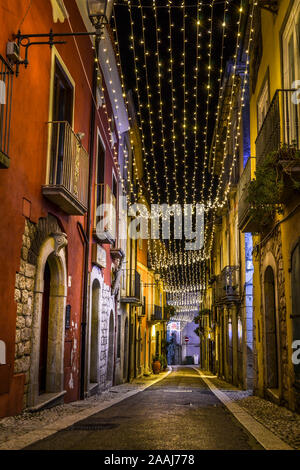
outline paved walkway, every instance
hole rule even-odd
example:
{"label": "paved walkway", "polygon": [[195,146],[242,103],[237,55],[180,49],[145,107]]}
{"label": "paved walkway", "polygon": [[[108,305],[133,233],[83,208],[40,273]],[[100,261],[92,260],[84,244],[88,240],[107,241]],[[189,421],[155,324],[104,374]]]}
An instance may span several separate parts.
{"label": "paved walkway", "polygon": [[133,450],[178,449],[230,449],[249,450],[262,448],[258,443],[239,423],[215,395],[194,369],[190,368],[179,367],[165,378],[143,391],[81,421],[74,425],[28,447],[28,449],[49,450],[116,450],[129,449]]}
{"label": "paved walkway", "polygon": [[83,401],[72,403],[35,413],[25,412],[18,416],[0,419],[0,449],[103,449],[107,450],[124,449],[188,449],[278,449],[299,448],[300,416],[288,410],[260,398],[251,396],[251,392],[242,391],[218,379],[210,373],[204,373],[193,367],[177,366],[171,371],[158,376],[144,377],[131,383],[113,387],[106,392]]}

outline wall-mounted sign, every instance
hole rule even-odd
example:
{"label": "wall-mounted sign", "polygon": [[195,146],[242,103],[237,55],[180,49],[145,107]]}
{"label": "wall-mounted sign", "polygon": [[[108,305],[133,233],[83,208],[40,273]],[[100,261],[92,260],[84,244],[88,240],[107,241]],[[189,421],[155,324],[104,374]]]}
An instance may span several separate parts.
{"label": "wall-mounted sign", "polygon": [[169,322],[168,325],[167,329],[173,331],[180,331],[180,322]]}
{"label": "wall-mounted sign", "polygon": [[92,250],[92,263],[102,268],[106,268],[107,264],[106,258],[107,260],[107,254],[104,248],[102,247],[98,244],[94,244]]}

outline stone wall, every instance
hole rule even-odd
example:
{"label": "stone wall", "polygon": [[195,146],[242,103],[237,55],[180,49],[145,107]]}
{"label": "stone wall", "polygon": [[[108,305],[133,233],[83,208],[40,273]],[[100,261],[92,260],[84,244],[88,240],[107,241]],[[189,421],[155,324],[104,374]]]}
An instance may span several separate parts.
{"label": "stone wall", "polygon": [[36,226],[26,219],[25,224],[25,229],[22,242],[20,269],[16,274],[15,293],[15,300],[17,304],[16,333],[15,344],[16,342],[15,355],[14,374],[25,373],[24,407],[26,406],[29,380],[30,359],[31,349],[31,332],[33,309],[33,296],[36,268],[35,266],[28,262],[30,248],[36,235]]}
{"label": "stone wall", "polygon": [[15,353],[14,374],[25,373],[24,406],[26,408],[29,383],[29,374],[31,361],[32,339],[33,306],[35,281],[37,260],[42,244],[51,234],[61,232],[60,228],[55,217],[50,215],[46,218],[41,218],[36,225],[25,218],[25,224],[24,233],[22,237],[22,242],[20,262],[20,270],[16,273],[15,292],[15,299],[17,306],[15,349]]}

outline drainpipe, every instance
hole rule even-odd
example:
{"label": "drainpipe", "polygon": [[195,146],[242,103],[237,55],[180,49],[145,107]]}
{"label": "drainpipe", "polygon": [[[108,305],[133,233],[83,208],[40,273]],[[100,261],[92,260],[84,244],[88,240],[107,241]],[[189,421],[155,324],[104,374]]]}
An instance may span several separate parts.
{"label": "drainpipe", "polygon": [[[80,371],[81,369],[80,382],[80,399],[85,399],[85,378],[86,356],[86,341],[87,319],[88,291],[88,286],[90,250],[91,210],[92,192],[93,190],[92,185],[94,162],[95,119],[96,113],[94,100],[96,96],[97,88],[97,67],[98,61],[93,64],[93,78],[92,89],[91,114],[89,144],[89,155],[90,153],[89,166],[88,193],[88,206],[86,218],[86,240],[84,258],[84,274],[83,297],[81,331],[81,364]],[[95,47],[96,55],[98,58],[98,53],[100,41],[100,37],[96,35],[95,42]]]}

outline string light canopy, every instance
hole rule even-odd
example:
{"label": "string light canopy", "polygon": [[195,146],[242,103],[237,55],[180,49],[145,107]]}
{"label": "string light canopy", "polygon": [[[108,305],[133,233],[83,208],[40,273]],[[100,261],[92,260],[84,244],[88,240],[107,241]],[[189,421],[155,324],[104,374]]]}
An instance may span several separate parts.
{"label": "string light canopy", "polygon": [[[114,30],[119,63],[124,89],[132,89],[135,104],[139,131],[141,137],[143,162],[145,170],[145,180],[151,204],[185,204],[192,203],[194,212],[197,203],[205,204],[206,220],[204,235],[204,246],[201,250],[185,251],[184,241],[178,240],[161,241],[155,240],[148,242],[152,268],[162,273],[168,293],[199,291],[202,298],[206,288],[205,263],[211,253],[216,225],[216,210],[224,205],[230,189],[222,183],[225,177],[224,165],[228,140],[232,135],[233,98],[227,113],[228,124],[225,137],[216,133],[221,115],[221,104],[224,97],[223,78],[227,61],[231,59],[233,66],[233,75],[237,74],[237,67],[242,47],[246,50],[246,65],[243,75],[241,89],[242,101],[246,90],[249,46],[251,40],[252,26],[244,44],[242,32],[248,15],[252,16],[256,4],[252,3],[250,9],[246,10],[244,0],[217,0],[188,2],[183,0],[125,0],[114,3]],[[216,161],[216,141],[221,141],[221,171],[216,181],[213,169]],[[234,140],[234,151],[230,172],[236,160],[239,142],[241,111],[238,116],[237,134]],[[233,77],[229,94],[232,98],[236,91],[237,80]]]}

